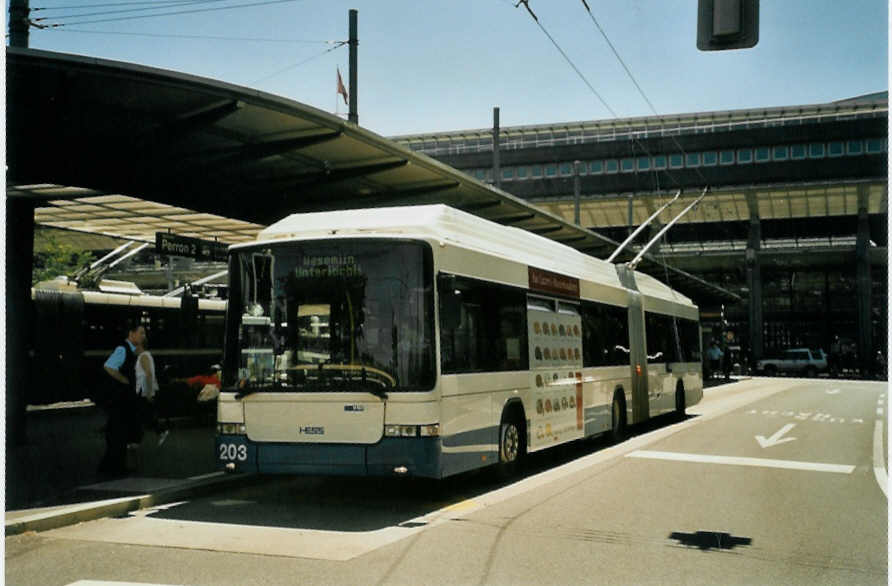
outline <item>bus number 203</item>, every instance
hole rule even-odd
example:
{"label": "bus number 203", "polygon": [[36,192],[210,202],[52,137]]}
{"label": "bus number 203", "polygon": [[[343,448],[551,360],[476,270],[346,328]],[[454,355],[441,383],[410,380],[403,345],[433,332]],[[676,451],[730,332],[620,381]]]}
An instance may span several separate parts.
{"label": "bus number 203", "polygon": [[236,445],[238,444],[229,444],[223,443],[219,445],[219,460],[242,461],[247,460],[247,446],[244,444]]}

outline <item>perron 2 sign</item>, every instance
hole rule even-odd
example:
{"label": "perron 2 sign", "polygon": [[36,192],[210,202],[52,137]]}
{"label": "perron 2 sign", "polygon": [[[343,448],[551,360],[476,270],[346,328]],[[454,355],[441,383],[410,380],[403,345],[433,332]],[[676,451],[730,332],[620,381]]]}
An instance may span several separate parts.
{"label": "perron 2 sign", "polygon": [[163,232],[156,232],[156,251],[161,254],[176,256],[190,257],[198,260],[225,261],[227,257],[227,251],[228,245],[218,242],[199,239]]}

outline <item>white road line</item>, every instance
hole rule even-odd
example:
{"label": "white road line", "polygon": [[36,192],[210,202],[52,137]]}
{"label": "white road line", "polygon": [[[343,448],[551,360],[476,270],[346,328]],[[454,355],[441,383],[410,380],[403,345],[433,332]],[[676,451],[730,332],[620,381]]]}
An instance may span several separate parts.
{"label": "white road line", "polygon": [[877,420],[875,424],[873,453],[874,471],[875,477],[879,486],[886,497],[888,498],[888,491],[887,487],[888,479],[888,475],[885,466],[885,462],[883,446],[883,421]]}
{"label": "white road line", "polygon": [[877,408],[877,416],[883,416],[884,412],[883,408]]}
{"label": "white road line", "polygon": [[85,580],[79,580],[76,582],[71,583],[66,586],[174,586],[171,585],[129,582],[109,581]]}
{"label": "white road line", "polygon": [[714,464],[776,468],[849,474],[853,472],[855,466],[807,462],[743,457],[731,457],[654,451],[639,450],[630,453],[625,457]]}

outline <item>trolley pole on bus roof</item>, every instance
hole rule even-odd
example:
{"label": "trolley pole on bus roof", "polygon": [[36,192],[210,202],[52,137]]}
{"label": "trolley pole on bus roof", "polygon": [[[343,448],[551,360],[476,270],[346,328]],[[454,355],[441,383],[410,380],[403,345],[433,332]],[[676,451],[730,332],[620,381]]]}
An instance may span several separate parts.
{"label": "trolley pole on bus roof", "polygon": [[348,42],[349,48],[349,106],[348,121],[354,124],[358,125],[358,110],[357,106],[358,82],[358,11],[352,8],[349,12],[349,38]]}
{"label": "trolley pole on bus roof", "polygon": [[607,262],[612,262],[627,245],[632,242],[637,235],[646,227],[664,210],[678,199],[682,191],[679,189],[674,197],[670,201],[666,203],[657,210],[635,230],[620,245],[611,255],[607,260]]}
{"label": "trolley pole on bus roof", "polygon": [[677,222],[692,209],[697,206],[700,202],[708,193],[709,186],[706,186],[700,196],[697,198],[667,224],[641,249],[636,257],[631,261],[627,265],[630,270],[634,271],[641,260],[650,248]]}

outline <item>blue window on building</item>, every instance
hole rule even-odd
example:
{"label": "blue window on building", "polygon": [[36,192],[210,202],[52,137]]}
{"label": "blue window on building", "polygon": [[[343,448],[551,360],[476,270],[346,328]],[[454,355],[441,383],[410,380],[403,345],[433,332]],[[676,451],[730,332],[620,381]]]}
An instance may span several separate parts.
{"label": "blue window on building", "polygon": [[859,155],[863,154],[864,150],[864,146],[863,141],[859,140],[848,140],[847,143],[847,151],[848,155]]}
{"label": "blue window on building", "polygon": [[667,169],[667,157],[664,155],[656,155],[653,160],[655,165],[653,165],[655,169]]}
{"label": "blue window on building", "polygon": [[570,163],[562,163],[560,166],[560,174],[563,176],[569,176],[573,174],[573,165]]}
{"label": "blue window on building", "polygon": [[683,156],[680,154],[671,154],[669,157],[669,167],[675,169],[683,167]]}
{"label": "blue window on building", "polygon": [[700,153],[687,153],[685,157],[685,167],[700,167]]}
{"label": "blue window on building", "polygon": [[885,140],[881,139],[868,139],[866,151],[870,154],[880,153],[884,152],[885,148]]}
{"label": "blue window on building", "polygon": [[531,173],[532,177],[537,178],[541,177],[543,173],[543,169],[541,165],[533,165],[532,168]]}
{"label": "blue window on building", "polygon": [[767,162],[771,160],[771,149],[768,147],[759,147],[755,149],[755,161],[758,163],[762,163]]}
{"label": "blue window on building", "polygon": [[724,150],[720,152],[720,165],[733,165],[735,162],[735,152],[732,150]]}
{"label": "blue window on building", "polygon": [[827,148],[827,153],[829,157],[839,157],[844,155],[845,151],[845,146],[843,142],[839,141],[836,141],[828,143]]}
{"label": "blue window on building", "polygon": [[527,176],[527,171],[528,173],[527,167],[523,166],[517,167],[515,176],[519,179],[525,179]]}
{"label": "blue window on building", "polygon": [[635,159],[631,158],[622,158],[621,161],[621,171],[624,173],[635,172]]}
{"label": "blue window on building", "polygon": [[485,180],[486,176],[486,170],[484,169],[476,169],[475,174],[476,178],[480,180]]}
{"label": "blue window on building", "polygon": [[773,160],[778,161],[786,161],[789,157],[789,148],[784,145],[773,146],[772,152],[772,156]]}
{"label": "blue window on building", "polygon": [[825,155],[825,143],[809,143],[809,158],[823,158]]}
{"label": "blue window on building", "polygon": [[601,174],[604,170],[604,166],[603,161],[597,160],[599,161],[590,161],[589,168],[590,174]]}
{"label": "blue window on building", "polygon": [[514,179],[514,175],[515,171],[513,167],[506,167],[502,169],[502,179],[505,180],[510,180]]}
{"label": "blue window on building", "polygon": [[747,164],[752,163],[753,159],[753,149],[739,149],[737,152],[737,156],[738,164]]}
{"label": "blue window on building", "polygon": [[790,147],[791,157],[794,160],[800,160],[806,158],[806,145],[801,144],[797,144]]}
{"label": "blue window on building", "polygon": [[557,166],[554,164],[549,164],[545,166],[545,175],[548,177],[553,177],[557,175]]}
{"label": "blue window on building", "polygon": [[619,164],[617,160],[613,159],[606,161],[606,172],[609,174],[614,174],[618,172],[619,168]]}
{"label": "blue window on building", "polygon": [[639,157],[637,160],[637,168],[641,171],[645,171],[649,170],[651,166],[651,162],[650,157]]}
{"label": "blue window on building", "polygon": [[702,162],[703,166],[716,166],[718,161],[718,153],[710,151],[711,152],[706,152],[702,153]]}

